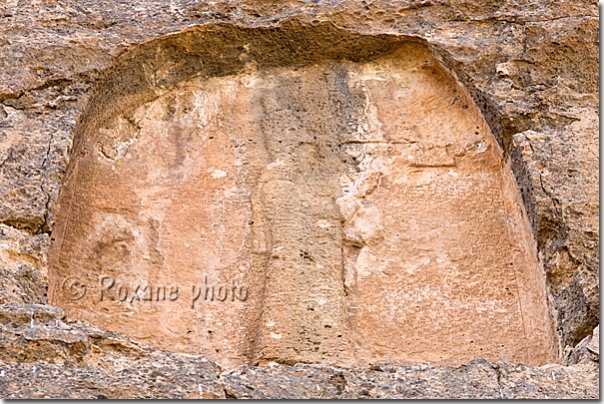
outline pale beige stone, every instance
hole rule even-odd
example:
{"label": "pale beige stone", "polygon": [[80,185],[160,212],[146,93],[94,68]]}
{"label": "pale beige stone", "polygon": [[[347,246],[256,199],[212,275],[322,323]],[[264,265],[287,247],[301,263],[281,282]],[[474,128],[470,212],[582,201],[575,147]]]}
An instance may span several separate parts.
{"label": "pale beige stone", "polygon": [[205,356],[227,367],[240,364],[313,362],[365,365],[377,362],[455,364],[474,358],[502,359],[537,365],[557,361],[557,343],[547,309],[543,278],[529,226],[511,173],[491,132],[467,94],[422,45],[407,42],[390,54],[367,63],[332,61],[302,68],[249,69],[243,74],[209,79],[191,79],[103,125],[97,132],[86,134],[84,147],[60,198],[50,260],[50,301],[75,318],[86,319],[101,328],[124,333],[146,345]]}

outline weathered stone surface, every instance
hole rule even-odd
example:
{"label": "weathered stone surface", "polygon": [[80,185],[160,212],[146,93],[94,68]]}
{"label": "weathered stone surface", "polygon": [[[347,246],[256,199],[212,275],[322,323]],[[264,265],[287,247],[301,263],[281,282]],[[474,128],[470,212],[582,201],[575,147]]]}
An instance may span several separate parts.
{"label": "weathered stone surface", "polygon": [[456,368],[436,368],[426,365],[403,366],[383,365],[376,365],[371,368],[353,370],[333,368],[316,365],[297,365],[290,367],[276,365],[266,368],[242,367],[223,374],[222,379],[225,385],[227,397],[264,399],[277,398],[289,398],[293,399],[312,398],[334,399],[338,398],[371,399],[385,398],[396,399],[423,398],[429,399],[448,398],[480,399],[487,398],[500,398],[496,373],[487,361],[474,361]]}
{"label": "weathered stone surface", "polygon": [[582,398],[594,398],[599,397],[599,378],[597,374],[597,362],[592,362],[584,366],[566,367],[558,365],[549,365],[539,368],[531,368],[523,365],[506,362],[499,362],[493,365],[497,370],[500,383],[500,390],[502,398],[533,399],[540,399],[557,398],[561,399]]}
{"label": "weathered stone surface", "polygon": [[584,364],[592,364],[595,362],[599,362],[599,326],[594,329],[593,334],[586,337],[578,344],[573,348],[567,347],[564,357],[563,364],[567,365]]}
{"label": "weathered stone surface", "polygon": [[180,355],[166,351],[155,350],[142,346],[118,335],[102,331],[83,322],[65,324],[62,320],[64,314],[62,310],[48,305],[0,305],[0,339],[3,349],[2,360],[0,364],[0,398],[211,398],[224,398],[224,389],[219,381],[220,367],[202,357]]}
{"label": "weathered stone surface", "polygon": [[593,371],[594,365],[583,367],[565,367],[556,365],[534,368],[507,362],[490,363],[483,360],[475,360],[456,367],[434,367],[427,365],[401,366],[389,365],[375,365],[370,368],[353,370],[314,365],[297,365],[290,367],[276,364],[269,368],[242,367],[223,373],[221,377],[228,398],[275,399],[279,398],[300,399],[316,398],[327,399],[349,398],[356,399],[409,399],[413,398],[432,399],[500,399],[595,398],[599,395],[597,373]]}
{"label": "weathered stone surface", "polygon": [[[56,202],[63,183],[72,148],[86,106],[92,111],[91,90],[103,80],[124,50],[137,51],[167,35],[179,33],[195,24],[209,28],[218,24],[234,24],[240,27],[276,27],[295,20],[305,27],[325,22],[363,36],[383,34],[424,38],[434,56],[455,73],[484,116],[514,174],[537,245],[538,256],[545,272],[548,302],[560,341],[559,352],[570,352],[584,340],[588,341],[581,348],[581,365],[555,368],[567,373],[565,393],[577,397],[597,397],[597,368],[593,366],[593,351],[588,349],[593,328],[599,323],[598,120],[598,3],[591,1],[562,2],[492,1],[403,1],[399,2],[299,1],[271,2],[250,0],[201,3],[185,0],[126,3],[83,0],[18,2],[10,0],[0,5],[0,199],[0,304],[46,303],[47,250],[55,223]],[[534,387],[532,392],[510,386],[511,393],[539,398],[545,390],[550,398],[563,386],[550,384],[547,372],[518,367],[514,370],[532,378],[523,383]],[[154,54],[147,64],[161,83],[165,60]],[[4,361],[14,357],[12,342],[1,342],[0,360]],[[93,396],[96,380],[79,389],[84,397]],[[1,395],[20,394],[17,379]],[[41,379],[38,388],[21,395],[26,398],[47,389]],[[66,377],[46,380],[67,387]],[[139,384],[139,391],[152,391],[153,384]],[[149,100],[135,99],[132,104],[140,105]],[[291,36],[292,44],[301,37]],[[125,77],[132,72],[119,71]]]}
{"label": "weathered stone surface", "polygon": [[47,287],[48,262],[47,255],[49,238],[48,234],[31,235],[4,224],[0,224],[0,304],[15,303],[47,303]]}
{"label": "weathered stone surface", "polygon": [[586,347],[589,352],[593,354],[596,358],[599,357],[599,326],[594,329],[592,339],[588,345]]}
{"label": "weathered stone surface", "polygon": [[258,399],[285,398],[386,398],[390,399],[417,398],[461,398],[470,399],[493,398],[598,398],[598,363],[592,360],[573,366],[550,365],[535,367],[502,361],[473,360],[456,367],[436,367],[425,364],[409,366],[377,364],[367,368],[348,368],[303,364],[292,366],[270,363],[263,367],[242,366],[226,371],[202,356],[186,355],[148,348],[120,335],[102,331],[82,321],[65,323],[63,310],[47,305],[0,305],[0,342],[4,348],[0,369],[0,398],[254,398]]}
{"label": "weathered stone surface", "polygon": [[[50,302],[65,308],[70,315],[155,346],[193,354],[202,353],[225,366],[259,362],[302,363],[323,362],[365,365],[376,362],[455,364],[477,357],[541,365],[558,360],[557,345],[546,306],[545,288],[529,228],[509,167],[504,164],[498,144],[466,93],[434,59],[425,45],[392,37],[355,37],[326,25],[303,29],[308,38],[329,37],[366,46],[372,52],[349,54],[348,46],[332,47],[326,60],[318,45],[300,44],[307,51],[283,52],[267,60],[263,55],[288,44],[282,38],[299,34],[299,26],[287,24],[275,30],[234,30],[224,27],[172,37],[169,44],[190,48],[220,35],[229,43],[202,57],[229,60],[218,67],[230,73],[244,59],[240,73],[204,79],[197,77],[212,72],[206,67],[181,73],[162,66],[167,82],[150,85],[173,89],[140,106],[127,104],[134,94],[123,93],[124,79],[99,92],[114,97],[95,100],[93,115],[103,119],[83,132],[59,202],[50,254]],[[137,54],[122,68],[144,73],[145,59]],[[167,44],[157,43],[165,60],[175,59]],[[114,118],[105,108],[123,112]],[[518,340],[517,334],[534,336]]]}

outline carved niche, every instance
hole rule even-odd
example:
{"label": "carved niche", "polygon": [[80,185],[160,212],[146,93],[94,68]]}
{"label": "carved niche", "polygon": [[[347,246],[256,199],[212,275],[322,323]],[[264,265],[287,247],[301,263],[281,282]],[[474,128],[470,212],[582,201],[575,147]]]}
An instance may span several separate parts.
{"label": "carved niche", "polygon": [[[322,362],[361,366],[377,362],[455,364],[474,358],[502,359],[538,365],[557,361],[557,347],[546,304],[543,275],[513,176],[495,139],[467,93],[421,42],[392,40],[378,52],[357,58],[344,54],[278,65],[253,59],[253,43],[238,47],[240,66],[231,73],[190,75],[165,88],[155,87],[153,97],[115,108],[84,130],[57,208],[57,224],[51,248],[50,303],[63,307],[71,318],[84,319],[101,328],[123,333],[144,344],[174,351],[203,355],[222,364]],[[144,78],[154,86],[160,71],[149,62],[140,64]]]}

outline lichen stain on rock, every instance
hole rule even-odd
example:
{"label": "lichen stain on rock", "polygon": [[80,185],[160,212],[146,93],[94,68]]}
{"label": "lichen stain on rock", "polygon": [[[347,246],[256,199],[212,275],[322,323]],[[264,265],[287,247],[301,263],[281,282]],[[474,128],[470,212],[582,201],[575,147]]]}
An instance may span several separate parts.
{"label": "lichen stain on rock", "polygon": [[[420,42],[400,42],[363,62],[334,57],[292,66],[257,65],[253,46],[242,49],[243,71],[218,77],[193,76],[183,79],[151,100],[126,109],[81,138],[81,150],[59,200],[55,238],[50,251],[50,302],[65,309],[70,317],[84,319],[104,329],[121,332],[145,344],[174,351],[205,355],[224,366],[259,363],[336,363],[360,366],[376,362],[455,364],[474,358],[503,359],[538,365],[558,361],[557,344],[546,304],[544,284],[529,228],[509,167],[504,164],[499,146],[469,96]],[[70,294],[85,285],[85,295]]]}

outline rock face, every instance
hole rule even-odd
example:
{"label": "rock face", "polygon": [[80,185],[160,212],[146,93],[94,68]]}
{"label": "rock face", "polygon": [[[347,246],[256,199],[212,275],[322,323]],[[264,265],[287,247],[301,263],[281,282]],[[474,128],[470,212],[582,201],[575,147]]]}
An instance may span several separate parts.
{"label": "rock face", "polygon": [[146,1],[136,5],[51,2],[32,5],[9,2],[0,7],[3,20],[0,54],[0,244],[0,397],[225,398],[582,398],[598,396],[598,322],[598,225],[597,4],[410,2],[225,2],[203,3]]}
{"label": "rock face", "polygon": [[465,398],[469,399],[500,398],[540,399],[549,398],[594,398],[598,396],[598,356],[571,367],[553,364],[537,368],[505,361],[472,360],[457,367],[434,367],[427,364],[409,366],[378,364],[363,368],[334,367],[318,364],[298,364],[291,366],[272,363],[267,366],[241,366],[231,370],[224,370],[204,357],[180,354],[146,347],[115,334],[97,329],[83,322],[63,323],[63,310],[47,305],[1,305],[0,325],[4,357],[0,365],[0,390],[3,398],[137,398],[186,398],[190,399],[243,398],[271,399],[340,398]]}
{"label": "rock face", "polygon": [[[265,37],[264,49],[253,43],[267,33],[263,30],[246,30],[249,40],[236,60],[246,60],[243,73],[224,77],[185,79],[159,97],[103,123],[82,134],[81,153],[73,165],[59,201],[50,252],[50,303],[67,309],[69,315],[157,347],[206,356],[225,366],[257,362],[370,364],[379,361],[454,364],[477,357],[541,365],[557,361],[557,344],[546,305],[545,288],[530,232],[509,167],[504,165],[498,144],[468,96],[436,62],[422,43],[381,39],[381,54],[367,38],[367,55],[332,48],[332,58],[371,58],[364,62],[302,59],[294,54],[284,54],[284,67],[269,67],[259,56],[281,45],[281,38],[300,29],[287,25]],[[332,37],[350,40],[346,34],[322,25],[305,29],[308,38],[329,29]],[[194,39],[185,36],[182,43],[203,43],[207,32]]]}

